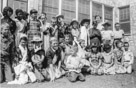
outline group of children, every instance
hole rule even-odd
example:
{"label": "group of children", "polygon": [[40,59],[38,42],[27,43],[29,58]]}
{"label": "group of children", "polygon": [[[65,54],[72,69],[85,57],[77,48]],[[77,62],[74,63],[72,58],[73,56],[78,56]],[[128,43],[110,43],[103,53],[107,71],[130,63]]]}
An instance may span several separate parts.
{"label": "group of children", "polygon": [[[123,41],[123,31],[120,32],[119,23],[115,24],[117,30],[115,32],[116,36],[108,27],[111,25],[107,22],[103,23],[103,24],[99,22],[101,18],[99,15],[95,17],[96,22],[93,22],[93,28],[89,28],[90,20],[88,19],[82,19],[80,26],[78,21],[74,19],[71,21],[70,26],[64,23],[64,16],[60,15],[52,18],[51,24],[45,21],[46,17],[46,13],[39,17],[40,21],[37,18],[37,11],[33,9],[30,12],[31,19],[27,20],[22,19],[22,10],[17,10],[16,12],[17,18],[14,22],[10,17],[12,15],[8,13],[14,13],[10,7],[6,7],[3,13],[4,18],[2,19],[0,39],[1,39],[1,51],[0,49],[1,57],[0,64],[1,68],[0,75],[0,82],[6,81],[10,84],[25,84],[30,82],[34,83],[35,82],[51,81],[54,82],[55,80],[64,76],[71,82],[75,82],[78,80],[85,81],[85,74],[98,75],[112,75],[120,73],[132,73],[132,65],[134,62],[134,58],[133,54],[129,49],[129,43]],[[12,30],[16,28],[17,31]],[[24,18],[27,19],[27,17]],[[16,27],[15,26],[16,23]]]}

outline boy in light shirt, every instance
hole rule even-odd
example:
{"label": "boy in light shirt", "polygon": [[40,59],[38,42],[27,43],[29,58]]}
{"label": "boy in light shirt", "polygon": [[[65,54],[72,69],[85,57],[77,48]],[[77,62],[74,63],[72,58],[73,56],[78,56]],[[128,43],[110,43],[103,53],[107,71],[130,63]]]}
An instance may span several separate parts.
{"label": "boy in light shirt", "polygon": [[66,64],[66,68],[68,69],[67,77],[69,81],[74,82],[75,82],[79,79],[81,81],[85,81],[85,77],[84,76],[81,72],[81,70],[83,66],[83,64],[80,58],[77,54],[78,50],[78,47],[76,43],[72,48],[73,48],[72,55],[68,56]]}
{"label": "boy in light shirt", "polygon": [[120,30],[120,24],[119,23],[115,23],[115,29],[117,30],[113,31],[114,35],[114,47],[115,49],[115,44],[119,39],[119,41],[123,41],[124,37],[124,32],[121,28]]}
{"label": "boy in light shirt", "polygon": [[134,57],[133,53],[129,50],[129,43],[127,42],[124,43],[124,47],[123,60],[123,66],[126,70],[126,73],[131,73],[132,71],[132,65],[134,62]]}

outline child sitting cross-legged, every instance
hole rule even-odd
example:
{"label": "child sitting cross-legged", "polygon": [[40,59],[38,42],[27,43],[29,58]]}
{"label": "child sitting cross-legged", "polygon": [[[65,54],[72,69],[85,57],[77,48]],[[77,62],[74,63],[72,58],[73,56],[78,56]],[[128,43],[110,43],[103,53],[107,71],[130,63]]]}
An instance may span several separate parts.
{"label": "child sitting cross-legged", "polygon": [[83,66],[83,64],[80,57],[79,57],[77,53],[78,51],[78,46],[76,43],[73,47],[72,45],[72,54],[69,56],[68,57],[66,63],[66,67],[68,70],[67,74],[66,75],[69,81],[74,82],[78,81],[76,80],[85,81],[85,77],[84,76],[81,72],[81,70]]}
{"label": "child sitting cross-legged", "polygon": [[115,56],[111,49],[112,49],[112,46],[109,44],[105,44],[103,48],[103,52],[104,51],[102,54],[103,58],[103,66],[104,74],[115,74],[115,64],[114,66],[115,60]]}
{"label": "child sitting cross-legged", "polygon": [[123,67],[125,68],[126,72],[124,73],[131,73],[132,71],[132,65],[134,62],[134,57],[133,53],[129,50],[129,43],[128,42],[124,42],[124,50],[122,64],[123,62]]}
{"label": "child sitting cross-legged", "polygon": [[93,44],[92,43],[91,50],[89,58],[90,66],[88,70],[88,71],[92,71],[89,73],[94,74],[102,75],[101,74],[103,73],[102,66],[102,56],[100,52],[99,53],[97,45]]}

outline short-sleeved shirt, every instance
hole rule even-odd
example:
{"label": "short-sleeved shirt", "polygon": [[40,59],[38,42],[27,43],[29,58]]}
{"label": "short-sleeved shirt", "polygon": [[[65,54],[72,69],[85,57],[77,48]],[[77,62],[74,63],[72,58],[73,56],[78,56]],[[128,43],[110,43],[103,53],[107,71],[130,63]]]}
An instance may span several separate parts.
{"label": "short-sleeved shirt", "polygon": [[112,33],[114,33],[114,37],[115,39],[119,39],[123,38],[124,32],[125,31],[121,30],[116,31],[116,30]]}
{"label": "short-sleeved shirt", "polygon": [[114,38],[114,34],[112,30],[104,30],[100,33],[102,33],[102,39],[105,40],[111,40],[112,38],[113,36]]}

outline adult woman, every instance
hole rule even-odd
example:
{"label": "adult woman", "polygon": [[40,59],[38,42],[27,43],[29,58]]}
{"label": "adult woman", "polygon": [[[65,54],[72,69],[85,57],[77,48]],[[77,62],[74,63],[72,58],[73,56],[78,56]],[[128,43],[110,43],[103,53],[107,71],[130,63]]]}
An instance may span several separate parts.
{"label": "adult woman", "polygon": [[101,21],[101,16],[97,15],[95,16],[95,20],[97,23],[97,29],[101,30],[100,31],[104,28],[102,24],[103,24]]}

